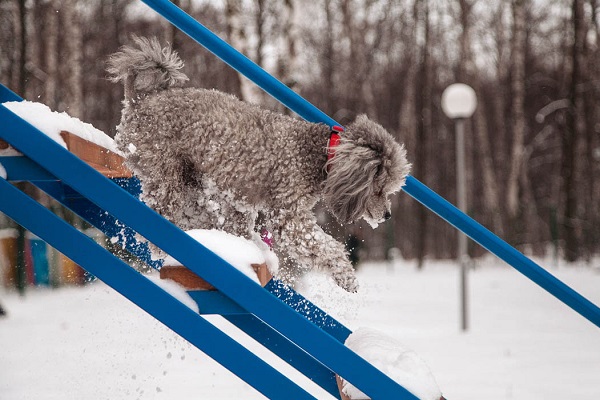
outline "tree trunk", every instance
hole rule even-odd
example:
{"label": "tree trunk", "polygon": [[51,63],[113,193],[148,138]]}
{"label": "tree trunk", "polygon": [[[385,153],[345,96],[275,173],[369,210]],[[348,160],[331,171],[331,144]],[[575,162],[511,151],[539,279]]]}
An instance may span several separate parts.
{"label": "tree trunk", "polygon": [[[297,87],[297,81],[296,76],[298,64],[298,57],[297,48],[299,40],[296,11],[296,5],[294,0],[285,0],[282,5],[281,16],[283,22],[281,28],[281,49],[278,55],[277,66],[277,74],[280,80],[287,86],[294,90],[299,91]],[[289,115],[291,111],[282,105],[279,109],[284,113]]]}
{"label": "tree trunk", "polygon": [[15,80],[14,85],[15,89],[20,95],[25,96],[26,91],[27,73],[26,67],[27,59],[27,35],[26,12],[26,0],[18,0],[17,16],[18,22],[16,25],[16,36],[18,45],[16,47],[16,72],[14,75]]}
{"label": "tree trunk", "polygon": [[[507,91],[503,88],[507,87],[510,58],[510,52],[504,20],[504,16],[506,12],[505,3],[500,1],[493,17],[495,25],[496,60],[496,80],[495,95],[488,100],[492,102],[493,110],[493,115],[494,151],[492,155],[495,161],[497,166],[506,166],[508,153],[506,143],[508,134],[506,124],[507,117],[505,104]],[[508,168],[498,168],[497,175],[498,182],[507,182],[507,177],[505,172]]]}
{"label": "tree trunk", "polygon": [[572,109],[567,115],[567,126],[562,135],[562,143],[563,153],[561,169],[561,175],[563,180],[564,208],[562,219],[562,230],[565,249],[565,256],[568,261],[576,261],[581,255],[579,217],[577,211],[578,204],[577,181],[577,145],[585,130],[585,123],[583,113],[583,102],[579,88],[582,82],[584,63],[583,47],[586,36],[584,17],[583,0],[573,0],[572,7],[573,39],[572,56],[572,67],[569,94]]}
{"label": "tree trunk", "polygon": [[[172,49],[176,50],[180,50],[181,48],[182,33],[174,25],[169,22],[163,21],[167,23],[167,27],[165,31],[166,41],[171,44]],[[189,6],[189,2],[185,2],[188,3],[184,5],[181,0],[171,0],[172,3],[186,12],[186,5]]]}
{"label": "tree trunk", "polygon": [[[256,39],[255,57],[254,62],[265,69],[264,58],[265,47],[268,42],[266,27],[267,23],[267,6],[265,0],[256,0],[255,3],[256,8],[255,15]],[[265,104],[267,100],[266,93],[257,86],[251,83],[253,101],[259,104]]]}
{"label": "tree trunk", "polygon": [[[321,60],[323,81],[325,90],[324,112],[330,115],[334,115],[337,110],[335,108],[335,97],[336,93],[334,83],[334,64],[335,56],[333,30],[329,28],[324,31],[325,41],[323,45],[322,60]],[[333,16],[334,10],[332,9],[333,5],[331,0],[325,0],[325,14],[327,26],[332,28],[333,24]]]}
{"label": "tree trunk", "polygon": [[62,7],[64,21],[63,19],[64,42],[66,53],[64,67],[67,73],[64,98],[63,98],[66,110],[71,117],[83,118],[84,104],[82,81],[82,61],[83,53],[81,23],[77,6],[77,0],[65,0]]}
{"label": "tree trunk", "polygon": [[494,164],[491,147],[489,129],[484,110],[483,103],[486,99],[480,98],[478,101],[479,105],[474,115],[474,132],[480,154],[483,186],[483,191],[484,207],[490,217],[489,221],[491,225],[492,230],[498,234],[502,235],[501,211],[499,205],[499,199],[498,178]]}
{"label": "tree trunk", "polygon": [[598,140],[598,131],[596,127],[600,113],[598,90],[592,83],[590,77],[597,77],[600,73],[598,42],[600,38],[599,23],[596,13],[598,6],[597,0],[589,0],[592,8],[591,19],[591,32],[593,32],[595,41],[585,42],[586,69],[585,80],[588,86],[584,98],[584,110],[586,118],[585,143],[584,147],[585,157],[584,175],[585,179],[585,211],[584,242],[586,249],[586,257],[590,260],[600,242],[600,233],[598,227],[600,223],[600,207],[597,195],[597,175],[596,162],[594,158],[594,153],[600,144]]}
{"label": "tree trunk", "polygon": [[360,70],[364,64],[364,57],[361,57],[359,47],[365,38],[359,38],[357,32],[359,28],[355,20],[358,11],[355,7],[355,2],[351,0],[344,0],[340,2],[342,18],[342,32],[344,39],[348,41],[348,49],[346,58],[352,64],[351,69],[345,71],[349,79],[344,86],[343,98],[345,98],[344,107],[354,114],[358,113],[361,101],[360,97],[362,84],[364,77],[360,72]]}
{"label": "tree trunk", "polygon": [[[429,0],[418,0],[415,4],[416,21],[421,20],[424,41],[421,50],[420,68],[417,79],[416,97],[415,101],[416,105],[417,132],[416,133],[416,158],[414,164],[414,174],[426,182],[428,159],[427,142],[427,137],[431,130],[432,124],[431,107],[432,109],[432,81],[429,48],[430,31],[429,20]],[[417,212],[416,255],[418,268],[422,268],[426,254],[428,210],[424,207],[418,207]]]}
{"label": "tree trunk", "polygon": [[[513,140],[512,144],[508,179],[506,187],[506,201],[508,217],[510,221],[515,222],[518,216],[519,210],[519,194],[520,190],[519,183],[519,176],[523,167],[524,147],[524,143],[526,131],[526,126],[524,106],[525,98],[525,75],[526,19],[525,0],[513,0],[512,6],[513,16],[512,59],[511,73],[512,109],[512,136]],[[514,227],[514,223],[510,223],[509,226]]]}
{"label": "tree trunk", "polygon": [[[228,42],[235,48],[242,53],[246,54],[246,42],[244,25],[241,20],[242,8],[242,4],[241,0],[226,0],[226,11],[227,31],[226,31]],[[246,100],[248,89],[248,83],[246,79],[242,77],[239,73],[235,73],[231,88],[229,88],[230,91],[241,99]]]}
{"label": "tree trunk", "polygon": [[58,4],[56,0],[50,2],[47,12],[46,21],[47,21],[45,39],[46,37],[46,70],[47,76],[44,84],[45,96],[45,102],[48,107],[53,110],[57,110],[57,97],[58,51],[58,27],[59,23],[58,18]]}
{"label": "tree trunk", "polygon": [[459,40],[459,59],[457,77],[456,76],[458,82],[466,83],[470,75],[472,58],[470,48],[470,32],[471,26],[470,24],[471,12],[473,5],[472,3],[466,0],[459,0],[460,12],[460,23],[462,31]]}

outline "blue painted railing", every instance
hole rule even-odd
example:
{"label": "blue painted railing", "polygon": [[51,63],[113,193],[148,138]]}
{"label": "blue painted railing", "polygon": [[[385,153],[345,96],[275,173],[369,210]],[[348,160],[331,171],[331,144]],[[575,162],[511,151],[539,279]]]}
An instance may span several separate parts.
{"label": "blue painted railing", "polygon": [[158,286],[99,246],[94,241],[78,231],[5,180],[0,178],[0,210],[27,229],[34,233],[130,300],[221,364],[253,386],[268,398],[278,398],[280,391],[278,385],[293,393],[292,398],[311,399],[312,397],[301,388],[260,359]]}
{"label": "blue painted railing", "polygon": [[[409,175],[404,191],[412,197],[450,223],[472,239],[519,271],[600,328],[600,309],[588,300],[579,294],[475,221],[446,201],[414,177]],[[168,0],[141,0],[186,34],[220,58],[225,62],[254,82],[266,92],[305,119],[312,122],[321,122],[331,126],[339,124],[309,102],[294,92],[217,36]]]}

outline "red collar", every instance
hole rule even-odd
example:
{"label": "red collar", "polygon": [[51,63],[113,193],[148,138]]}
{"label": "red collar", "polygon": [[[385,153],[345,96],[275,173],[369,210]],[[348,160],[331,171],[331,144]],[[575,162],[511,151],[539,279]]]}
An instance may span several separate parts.
{"label": "red collar", "polygon": [[[340,143],[341,137],[340,133],[344,132],[344,128],[336,125],[331,127],[331,132],[330,137],[328,141],[326,153],[327,153],[327,160],[328,162],[334,158],[335,154],[335,147]],[[327,173],[329,173],[332,164],[327,164]]]}

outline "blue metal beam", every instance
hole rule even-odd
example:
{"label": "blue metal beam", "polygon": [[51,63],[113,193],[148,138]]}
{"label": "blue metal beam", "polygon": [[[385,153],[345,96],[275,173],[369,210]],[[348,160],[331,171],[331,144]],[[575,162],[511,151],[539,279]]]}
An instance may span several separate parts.
{"label": "blue metal beam", "polygon": [[[68,186],[59,181],[47,182],[49,181],[33,181],[32,183],[66,207],[77,214],[87,222],[98,229],[109,238],[116,238],[118,243],[130,253],[154,269],[158,269],[163,265],[161,260],[152,259],[148,244],[145,242],[139,242],[136,238],[136,232],[129,227],[121,223],[111,215],[103,210]],[[139,195],[140,187],[139,182],[136,178],[124,179],[119,178],[112,180],[128,192],[137,197]]]}
{"label": "blue metal beam", "polygon": [[281,392],[289,391],[289,398],[310,399],[314,398],[290,380],[215,327],[154,283],[98,245],[92,240],[77,230],[9,183],[5,179],[0,179],[0,210],[21,225],[32,232],[63,253],[140,307],[265,395],[270,398],[281,398]]}
{"label": "blue metal beam", "polygon": [[348,336],[352,333],[349,329],[294,290],[277,279],[271,279],[264,288],[288,305],[298,313],[338,340],[339,342],[344,343]]}
{"label": "blue metal beam", "polygon": [[337,398],[341,397],[340,396],[335,377],[335,373],[320,363],[289,340],[269,326],[251,314],[232,314],[223,317],[253,338],[258,342],[278,356],[319,386]]}
{"label": "blue metal beam", "polygon": [[[600,309],[551,275],[539,272],[540,267],[490,232],[481,237],[483,230],[469,228],[470,222],[465,224],[470,218],[460,211],[453,209],[450,203],[437,201],[439,196],[410,175],[404,191],[421,203],[445,219],[443,215],[452,214],[453,225],[478,243],[482,242],[486,243],[485,248],[521,272],[600,328]],[[167,0],[142,0],[178,28],[251,80],[276,99],[307,120],[313,122],[321,122],[331,126],[339,124],[286,86],[211,32],[197,21]],[[512,250],[505,249],[509,246]]]}
{"label": "blue metal beam", "polygon": [[600,309],[595,305],[504,241],[480,224],[471,218],[413,177],[409,176],[403,190],[445,220],[468,236],[483,247],[503,260],[544,289],[550,293],[597,326],[600,327]]}
{"label": "blue metal beam", "polygon": [[[272,328],[245,310],[218,291],[188,291],[189,294],[199,306],[199,311],[201,315],[209,314],[222,316],[285,361],[302,373],[325,390],[338,398],[339,394],[334,373]],[[317,308],[305,299],[297,305],[303,305],[307,308]],[[291,296],[286,299],[291,300],[297,298]]]}
{"label": "blue metal beam", "polygon": [[57,181],[57,178],[41,167],[35,161],[23,156],[0,156],[0,161],[4,167],[7,173],[7,180],[15,182],[20,181]]}
{"label": "blue metal beam", "polygon": [[0,103],[2,103],[12,101],[20,101],[24,100],[22,98],[7,87],[3,85],[0,84]]}

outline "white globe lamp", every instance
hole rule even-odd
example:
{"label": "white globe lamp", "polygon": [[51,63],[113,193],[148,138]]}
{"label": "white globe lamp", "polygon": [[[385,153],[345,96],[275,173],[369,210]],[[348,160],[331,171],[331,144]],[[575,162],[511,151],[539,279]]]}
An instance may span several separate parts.
{"label": "white globe lamp", "polygon": [[477,101],[475,91],[468,85],[460,83],[456,83],[449,86],[445,89],[442,95],[441,105],[444,112],[449,118],[454,119],[470,118],[473,114],[477,106]]}

